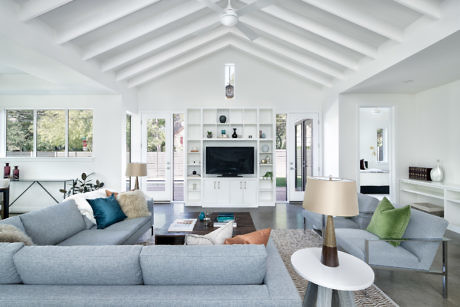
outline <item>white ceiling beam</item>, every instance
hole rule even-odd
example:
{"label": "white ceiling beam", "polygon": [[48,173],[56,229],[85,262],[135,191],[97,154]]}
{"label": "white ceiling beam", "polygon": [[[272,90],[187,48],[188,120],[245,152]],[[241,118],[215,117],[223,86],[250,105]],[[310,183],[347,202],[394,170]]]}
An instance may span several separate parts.
{"label": "white ceiling beam", "polygon": [[151,71],[139,76],[132,79],[128,81],[128,87],[131,88],[138,86],[150,81],[163,75],[169,72],[207,56],[217,52],[222,49],[229,46],[229,43],[226,39],[220,42],[215,44],[210,44],[210,45],[190,53],[189,53],[173,62],[160,69]]}
{"label": "white ceiling beam", "polygon": [[133,61],[164,46],[181,40],[199,31],[202,31],[220,25],[217,14],[212,14],[187,25],[186,27],[181,27],[176,30],[167,33],[145,43],[135,46],[124,52],[110,58],[102,62],[101,69],[105,72],[113,70],[125,64]]}
{"label": "white ceiling beam", "polygon": [[403,38],[403,31],[392,25],[379,20],[373,16],[359,10],[359,8],[354,8],[347,1],[339,0],[330,0],[326,1],[322,0],[301,0],[304,2],[320,9],[326,12],[334,15],[357,25],[394,41],[401,42]]}
{"label": "white ceiling beam", "polygon": [[341,33],[298,14],[291,12],[283,8],[275,6],[263,8],[262,11],[272,16],[310,32],[314,34],[355,51],[373,59],[376,59],[377,50],[371,46],[368,45],[349,36],[347,36]]}
{"label": "white ceiling beam", "polygon": [[118,81],[125,80],[139,74],[156,66],[167,61],[171,60],[184,54],[196,48],[204,45],[210,42],[218,39],[224,36],[229,33],[231,29],[225,27],[221,27],[217,29],[206,35],[199,36],[195,38],[186,41],[181,44],[175,46],[146,59],[136,63],[118,72],[116,77]]}
{"label": "white ceiling beam", "polygon": [[249,16],[241,16],[240,21],[261,31],[267,33],[298,47],[315,54],[321,57],[353,70],[357,70],[358,64],[355,60],[351,59],[342,53],[329,48],[313,41],[306,40],[301,36],[288,31],[284,30],[279,27],[256,18]]}
{"label": "white ceiling beam", "polygon": [[344,79],[344,73],[341,71],[332,67],[313,58],[299,52],[295,51],[280,44],[273,42],[273,41],[263,37],[260,37],[253,41],[253,44],[272,51],[289,58],[304,65],[314,69],[318,71],[338,79]]}
{"label": "white ceiling beam", "polygon": [[124,1],[115,6],[110,4],[105,6],[103,14],[90,14],[85,18],[79,18],[78,24],[73,25],[68,29],[59,33],[57,41],[58,44],[63,44],[115,21],[159,1],[160,0],[138,0],[136,1]]}
{"label": "white ceiling beam", "polygon": [[441,13],[439,5],[433,2],[434,1],[424,0],[392,0],[406,7],[423,15],[429,16],[430,17],[434,19],[440,19],[441,17]]}
{"label": "white ceiling beam", "polygon": [[19,14],[20,21],[29,21],[51,11],[74,0],[29,0],[23,4]]}
{"label": "white ceiling beam", "polygon": [[83,60],[89,60],[99,55],[129,42],[135,39],[152,32],[162,27],[207,7],[203,4],[196,1],[188,1],[183,4],[177,6],[171,9],[154,16],[150,19],[141,21],[123,30],[117,32],[108,38],[96,42],[89,46],[83,53]]}
{"label": "white ceiling beam", "polygon": [[266,61],[282,69],[289,71],[320,86],[333,87],[330,79],[313,72],[303,69],[293,63],[287,61],[277,56],[254,47],[251,43],[246,40],[231,40],[231,45],[239,49],[256,57]]}

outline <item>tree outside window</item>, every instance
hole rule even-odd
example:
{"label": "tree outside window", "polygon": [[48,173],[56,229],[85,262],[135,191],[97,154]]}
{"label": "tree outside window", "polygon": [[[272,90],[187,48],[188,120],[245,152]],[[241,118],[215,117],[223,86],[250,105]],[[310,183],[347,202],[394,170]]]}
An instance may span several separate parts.
{"label": "tree outside window", "polygon": [[32,156],[33,152],[34,126],[33,128],[34,116],[33,110],[6,110],[6,151],[8,156]]}

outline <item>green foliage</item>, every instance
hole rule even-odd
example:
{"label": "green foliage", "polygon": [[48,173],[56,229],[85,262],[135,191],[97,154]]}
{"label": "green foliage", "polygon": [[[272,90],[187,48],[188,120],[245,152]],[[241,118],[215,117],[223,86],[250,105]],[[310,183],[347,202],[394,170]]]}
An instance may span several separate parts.
{"label": "green foliage", "polygon": [[92,110],[69,110],[69,151],[83,151],[83,138],[86,138],[88,151],[92,152],[93,136],[93,114]]}
{"label": "green foliage", "polygon": [[7,135],[6,140],[7,152],[29,152],[33,151],[33,110],[7,110]]}
{"label": "green foliage", "polygon": [[148,120],[147,125],[147,152],[165,152],[165,119],[155,118],[157,119],[152,119]]}
{"label": "green foliage", "polygon": [[287,178],[285,177],[277,177],[276,180],[276,186],[279,187],[286,187],[287,185]]}
{"label": "green foliage", "polygon": [[37,113],[37,152],[61,152],[65,150],[65,110],[38,110]]}
{"label": "green foliage", "polygon": [[286,149],[286,114],[276,114],[276,149]]}
{"label": "green foliage", "polygon": [[73,195],[81,193],[84,193],[96,190],[102,188],[105,184],[96,179],[95,184],[94,182],[93,184],[92,179],[88,178],[94,174],[95,173],[90,173],[88,176],[86,173],[82,173],[80,178],[76,178],[75,180],[72,180],[72,185],[71,187],[68,191],[63,189],[58,190],[62,193],[69,195]]}

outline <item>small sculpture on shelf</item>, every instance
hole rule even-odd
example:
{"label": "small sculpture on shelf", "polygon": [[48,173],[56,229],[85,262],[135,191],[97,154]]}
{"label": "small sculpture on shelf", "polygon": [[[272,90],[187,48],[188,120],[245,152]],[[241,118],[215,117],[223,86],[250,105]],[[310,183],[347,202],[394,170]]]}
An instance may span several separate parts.
{"label": "small sculpture on shelf", "polygon": [[11,166],[10,168],[9,163],[5,163],[4,170],[4,177],[5,179],[10,178],[11,170]]}
{"label": "small sculpture on shelf", "polygon": [[14,181],[18,181],[19,179],[19,170],[18,166],[14,166],[13,175],[13,179]]}
{"label": "small sculpture on shelf", "polygon": [[222,138],[226,138],[227,137],[226,132],[226,131],[227,130],[223,129],[221,131],[221,136]]}
{"label": "small sculpture on shelf", "polygon": [[237,131],[236,133],[237,128],[233,128],[234,131],[232,135],[232,138],[238,138]]}
{"label": "small sculpture on shelf", "polygon": [[268,154],[265,158],[267,164],[270,164],[271,162],[271,158]]}
{"label": "small sculpture on shelf", "polygon": [[213,135],[212,131],[207,131],[207,138],[212,138],[213,136]]}
{"label": "small sculpture on shelf", "polygon": [[219,118],[219,122],[222,124],[226,123],[227,119],[228,118],[224,115],[220,115]]}
{"label": "small sculpture on shelf", "polygon": [[440,182],[443,180],[444,176],[444,172],[442,168],[440,166],[440,160],[437,160],[437,166],[431,170],[430,175],[432,181],[436,182]]}

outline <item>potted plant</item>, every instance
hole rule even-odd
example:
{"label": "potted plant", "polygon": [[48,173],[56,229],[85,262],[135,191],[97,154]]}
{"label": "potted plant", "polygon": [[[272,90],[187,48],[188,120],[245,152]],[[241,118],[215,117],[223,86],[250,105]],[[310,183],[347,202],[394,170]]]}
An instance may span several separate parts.
{"label": "potted plant", "polygon": [[93,175],[95,173],[90,173],[88,176],[86,173],[82,173],[80,177],[75,179],[76,180],[72,180],[72,184],[69,190],[61,189],[60,188],[60,192],[67,196],[94,191],[103,187],[104,183],[96,179],[94,183],[92,181],[89,177]]}
{"label": "potted plant", "polygon": [[207,138],[212,138],[212,134],[213,136],[212,132],[213,131],[207,131]]}

